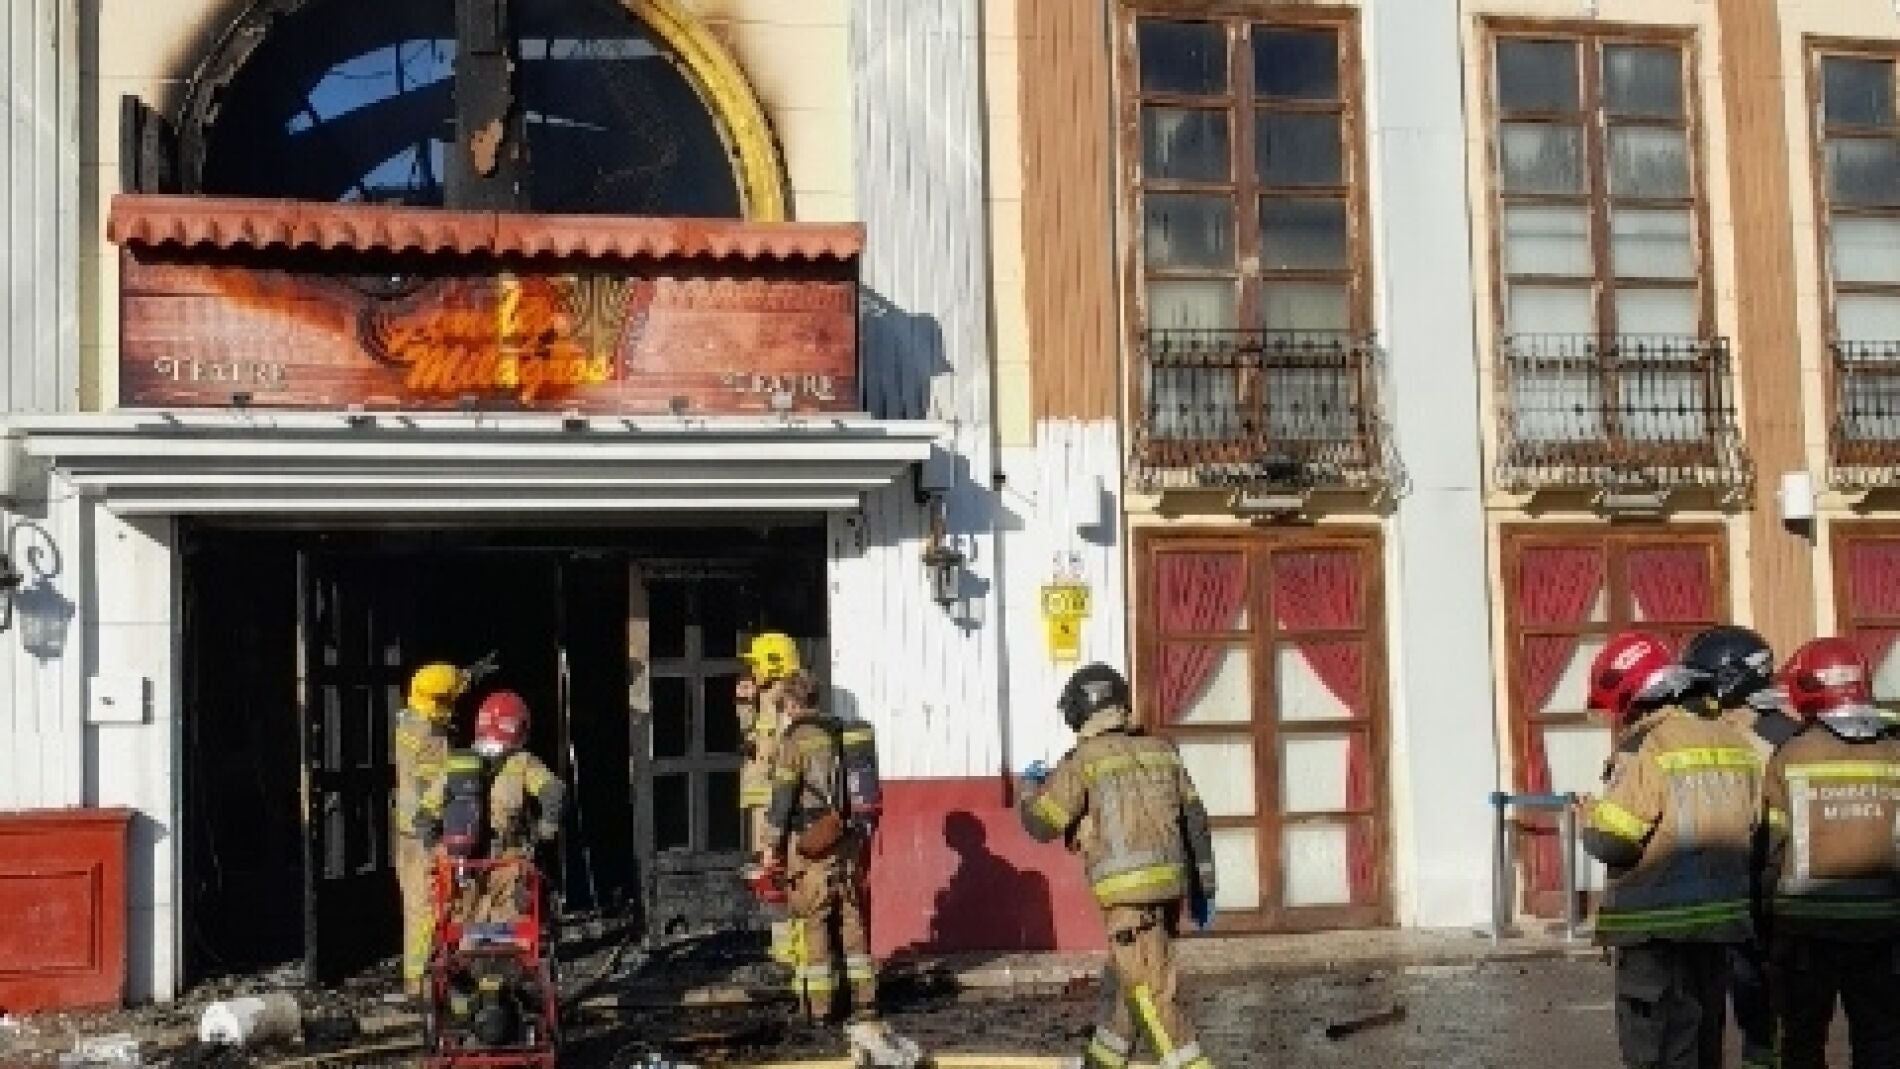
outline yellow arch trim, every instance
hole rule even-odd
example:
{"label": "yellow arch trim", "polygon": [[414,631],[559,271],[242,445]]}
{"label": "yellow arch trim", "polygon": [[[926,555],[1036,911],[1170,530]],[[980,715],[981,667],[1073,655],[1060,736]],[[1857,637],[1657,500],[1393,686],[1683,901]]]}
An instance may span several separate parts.
{"label": "yellow arch trim", "polygon": [[789,216],[788,192],[783,162],[765,112],[738,62],[709,29],[677,0],[621,0],[630,13],[658,35],[711,111],[738,175],[744,217],[752,221],[768,222],[785,221]]}

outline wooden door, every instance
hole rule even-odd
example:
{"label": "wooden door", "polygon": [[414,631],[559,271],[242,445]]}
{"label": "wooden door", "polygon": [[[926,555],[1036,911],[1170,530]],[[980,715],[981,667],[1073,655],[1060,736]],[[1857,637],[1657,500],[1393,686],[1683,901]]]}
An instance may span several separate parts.
{"label": "wooden door", "polygon": [[1385,764],[1386,710],[1380,547],[1377,533],[1144,532],[1139,541],[1137,701],[1145,724],[1176,742],[1213,819],[1223,931],[1288,931],[1387,924],[1391,921]]}
{"label": "wooden door", "polygon": [[1831,547],[1835,581],[1836,633],[1853,641],[1870,663],[1875,701],[1890,713],[1900,712],[1900,525],[1871,523],[1834,523]]}
{"label": "wooden door", "polygon": [[[1703,629],[1726,620],[1729,606],[1723,536],[1719,527],[1656,524],[1630,527],[1521,525],[1504,528],[1503,542],[1511,728],[1516,790],[1530,793],[1601,792],[1600,774],[1612,747],[1608,726],[1585,711],[1589,665],[1612,633],[1631,628],[1645,629],[1678,646]],[[1518,844],[1528,909],[1541,916],[1561,916],[1561,850],[1551,821],[1535,814],[1522,817]],[[1579,855],[1580,882],[1587,892],[1600,887],[1600,868]]]}
{"label": "wooden door", "polygon": [[394,718],[401,708],[414,601],[405,570],[382,558],[342,556],[313,551],[300,554],[304,795],[306,819],[306,970],[312,982],[329,983],[385,958],[399,943],[399,913],[390,839],[393,778],[391,735]]}
{"label": "wooden door", "polygon": [[645,882],[649,938],[757,927],[762,923],[756,905],[736,876],[748,846],[739,805],[740,734],[734,698],[740,639],[756,614],[756,588],[749,569],[699,564],[636,566],[633,582],[633,739],[637,850]]}

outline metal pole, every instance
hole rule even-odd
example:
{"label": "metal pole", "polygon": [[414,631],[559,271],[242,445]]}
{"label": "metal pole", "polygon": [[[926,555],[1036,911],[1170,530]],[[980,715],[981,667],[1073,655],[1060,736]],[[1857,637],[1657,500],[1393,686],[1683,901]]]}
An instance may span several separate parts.
{"label": "metal pole", "polygon": [[1561,873],[1565,896],[1564,907],[1565,939],[1572,942],[1577,938],[1579,925],[1578,904],[1578,876],[1576,859],[1578,831],[1575,811],[1573,807],[1576,797],[1573,793],[1563,796],[1565,804],[1558,810],[1562,844]]}
{"label": "metal pole", "polygon": [[1493,871],[1491,940],[1494,945],[1501,940],[1509,912],[1508,864],[1506,833],[1506,807],[1509,797],[1502,792],[1493,792],[1490,797],[1494,812]]}

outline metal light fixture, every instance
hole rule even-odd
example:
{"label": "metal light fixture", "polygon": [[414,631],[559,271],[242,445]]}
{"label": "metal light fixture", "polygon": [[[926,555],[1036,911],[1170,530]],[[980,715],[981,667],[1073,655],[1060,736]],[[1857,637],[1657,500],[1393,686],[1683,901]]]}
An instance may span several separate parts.
{"label": "metal light fixture", "polygon": [[10,629],[14,620],[16,592],[26,578],[15,566],[11,556],[0,550],[0,632]]}

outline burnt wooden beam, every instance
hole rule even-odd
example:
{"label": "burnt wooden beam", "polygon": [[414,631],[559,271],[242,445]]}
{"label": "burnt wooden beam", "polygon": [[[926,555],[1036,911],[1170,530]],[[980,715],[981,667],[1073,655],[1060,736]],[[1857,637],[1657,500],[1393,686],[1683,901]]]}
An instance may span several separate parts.
{"label": "burnt wooden beam", "polygon": [[449,208],[506,210],[520,207],[526,176],[525,118],[515,99],[515,76],[518,64],[508,0],[456,0],[457,53],[454,62],[456,142],[447,155],[445,197]]}

